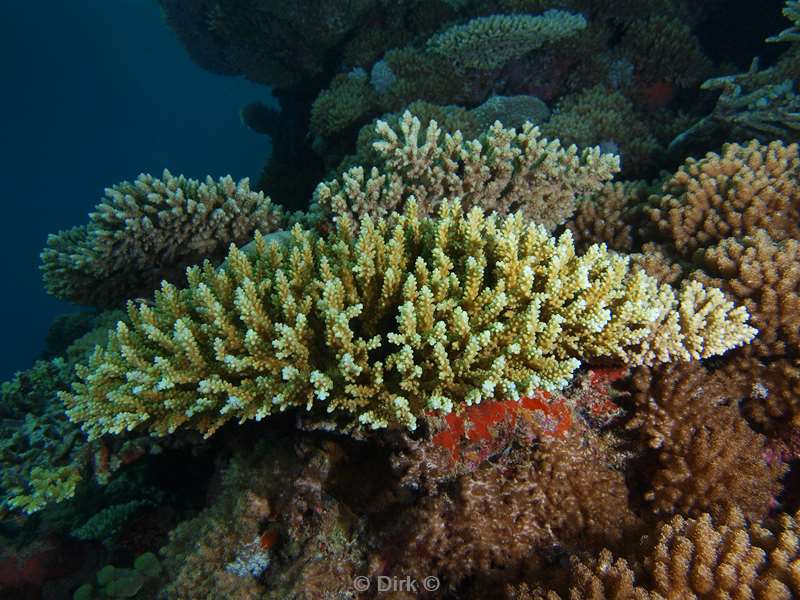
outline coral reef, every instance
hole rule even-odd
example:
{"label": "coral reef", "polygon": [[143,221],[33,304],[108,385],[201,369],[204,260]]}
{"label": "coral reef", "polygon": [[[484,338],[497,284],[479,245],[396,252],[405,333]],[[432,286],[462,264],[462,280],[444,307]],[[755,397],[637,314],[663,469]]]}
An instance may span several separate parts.
{"label": "coral reef", "polygon": [[106,198],[90,215],[90,223],[49,237],[41,257],[44,283],[48,292],[60,298],[83,304],[106,307],[118,305],[131,298],[149,295],[165,279],[178,283],[182,282],[186,267],[206,259],[219,261],[230,244],[243,244],[251,239],[255,230],[267,233],[280,227],[284,219],[283,211],[262,194],[251,191],[247,179],[236,183],[229,176],[214,182],[210,177],[203,182],[173,175],[165,169],[161,179],[143,173],[133,183],[123,182],[105,190]]}
{"label": "coral reef", "polygon": [[569,234],[555,240],[543,228],[524,223],[521,213],[486,217],[478,207],[465,214],[458,203],[442,203],[438,219],[420,218],[417,205],[410,201],[404,214],[385,220],[364,219],[359,226],[342,214],[327,238],[318,238],[296,226],[287,246],[269,245],[258,235],[252,258],[232,247],[224,269],[216,272],[210,264],[189,270],[189,287],[181,290],[165,282],[153,305],[129,305],[130,326],[120,322],[105,349],[98,347],[86,366],[80,366],[72,393],[61,394],[71,419],[80,422],[90,439],[143,427],[162,435],[187,425],[209,435],[229,419],[259,419],[297,406],[333,414],[354,425],[376,428],[399,425],[413,429],[423,409],[451,412],[459,403],[473,404],[496,393],[511,397],[564,387],[582,361],[604,357],[636,363],[711,356],[751,340],[756,330],[746,325],[747,313],[724,300],[719,291],[694,282],[677,292],[640,272],[630,275],[627,261],[597,245],[577,257]]}
{"label": "coral reef", "polygon": [[551,118],[542,127],[542,134],[549,138],[556,138],[567,144],[575,144],[581,147],[597,146],[619,155],[624,174],[628,177],[637,177],[650,168],[648,162],[655,160],[659,146],[658,142],[643,119],[635,112],[633,104],[621,93],[599,85],[568,96],[564,97],[555,108]]}

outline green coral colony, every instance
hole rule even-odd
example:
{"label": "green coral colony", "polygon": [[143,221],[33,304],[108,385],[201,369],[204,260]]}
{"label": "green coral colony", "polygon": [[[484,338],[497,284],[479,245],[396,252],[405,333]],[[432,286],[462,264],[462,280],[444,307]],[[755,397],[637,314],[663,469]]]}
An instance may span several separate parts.
{"label": "green coral colony", "polygon": [[[72,589],[75,598],[183,598],[350,597],[356,574],[438,574],[452,597],[477,598],[503,581],[507,598],[788,598],[800,593],[800,517],[775,510],[794,501],[781,482],[799,458],[800,400],[798,221],[800,210],[796,77],[800,74],[796,27],[769,40],[790,43],[774,67],[708,80],[704,87],[724,90],[708,115],[691,113],[678,97],[715,73],[696,36],[688,2],[630,2],[470,0],[432,2],[429,14],[398,3],[363,0],[332,8],[328,21],[312,20],[309,1],[281,9],[258,2],[160,0],[166,18],[197,62],[217,72],[242,74],[288,93],[311,89],[302,139],[324,158],[300,212],[288,211],[266,194],[298,157],[279,147],[260,182],[143,175],[109,188],[86,225],[50,236],[41,257],[45,287],[54,296],[108,310],[61,324],[70,343],[2,387],[0,519],[51,510],[54,503],[83,515],[69,526],[73,539],[114,542],[126,522],[170,497],[134,468],[170,446],[218,452],[212,505],[173,526],[161,557],[137,547],[133,568],[107,566]],[[699,147],[719,150],[656,177],[668,154]],[[68,506],[88,489],[104,489],[88,515]],[[281,138],[268,112],[251,106],[241,114]],[[368,486],[351,483],[379,461],[383,470]],[[221,432],[233,430],[255,443],[251,455]],[[800,3],[789,1],[783,13],[800,28]],[[279,412],[293,415],[291,434],[276,426]],[[294,29],[314,40],[299,47]]]}

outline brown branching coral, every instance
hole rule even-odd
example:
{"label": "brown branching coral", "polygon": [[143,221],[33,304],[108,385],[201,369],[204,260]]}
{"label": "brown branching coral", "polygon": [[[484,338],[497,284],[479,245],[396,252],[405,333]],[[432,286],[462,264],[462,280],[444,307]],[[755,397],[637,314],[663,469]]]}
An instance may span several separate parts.
{"label": "brown branching coral", "polygon": [[695,515],[719,505],[733,503],[739,505],[748,517],[761,517],[780,490],[780,479],[786,468],[778,462],[768,460],[765,437],[751,429],[746,420],[739,415],[738,401],[750,393],[745,377],[730,377],[728,372],[709,373],[703,366],[678,364],[656,369],[639,369],[632,378],[636,411],[627,427],[639,430],[644,443],[657,450],[657,464],[648,485],[652,488],[644,495],[656,513],[678,512]]}
{"label": "brown branching coral", "polygon": [[585,247],[594,243],[605,243],[610,249],[628,252],[633,248],[635,234],[632,213],[637,210],[636,205],[645,201],[649,194],[649,187],[643,182],[615,182],[606,184],[595,194],[582,200],[578,205],[575,216],[565,225],[571,231],[578,247]]}
{"label": "brown branching coral", "polygon": [[515,600],[559,600],[564,597],[573,600],[658,600],[681,599],[708,600],[735,600],[749,598],[760,600],[790,600],[800,593],[800,513],[793,516],[784,513],[766,523],[748,522],[742,512],[734,507],[711,514],[704,513],[695,518],[676,516],[658,526],[653,534],[643,539],[644,559],[642,565],[630,563],[606,550],[595,557],[583,560],[572,557],[569,591],[564,593],[522,585],[509,590],[509,598]]}
{"label": "brown branching coral", "polygon": [[543,437],[538,447],[521,449],[496,462],[486,462],[474,472],[461,478],[453,491],[425,499],[409,515],[411,531],[405,543],[397,573],[439,573],[449,585],[456,585],[466,577],[473,575],[490,579],[520,568],[528,558],[556,547],[569,547],[579,542],[596,547],[616,543],[627,528],[635,524],[636,520],[626,503],[627,491],[623,474],[611,467],[612,458],[607,447],[590,431],[582,430],[557,438]]}
{"label": "brown branching coral", "polygon": [[757,229],[764,229],[774,241],[800,237],[800,161],[797,144],[786,145],[779,141],[764,145],[754,141],[746,145],[731,144],[725,145],[720,155],[709,153],[702,160],[689,159],[664,185],[664,194],[658,205],[650,211],[650,216],[662,234],[670,240],[681,255],[689,258],[696,249],[707,247],[729,237],[741,238],[755,233]]}
{"label": "brown branching coral", "polygon": [[105,190],[105,198],[90,215],[89,224],[50,236],[41,257],[44,282],[48,292],[63,299],[96,306],[115,306],[133,297],[149,295],[165,279],[177,284],[185,281],[185,268],[203,260],[220,261],[231,244],[241,245],[251,240],[256,230],[267,234],[281,227],[284,220],[283,210],[262,194],[251,190],[247,179],[236,182],[228,176],[215,181],[208,177],[204,182],[173,175],[166,169],[160,179],[143,173],[133,182],[123,182]]}
{"label": "brown branching coral", "polygon": [[702,272],[695,272],[692,277],[708,285],[714,285],[728,292],[736,301],[745,305],[752,316],[754,325],[759,329],[759,334],[753,343],[753,348],[759,355],[800,355],[800,241],[793,239],[777,241],[762,230],[758,230],[750,237],[727,239],[699,254],[697,261],[702,268]]}
{"label": "brown branching coral", "polygon": [[742,408],[746,417],[752,422],[771,433],[787,426],[800,426],[800,363],[797,358],[772,360],[766,361],[747,352],[737,352],[726,362],[722,369],[730,379],[743,379],[749,392],[743,401]]}

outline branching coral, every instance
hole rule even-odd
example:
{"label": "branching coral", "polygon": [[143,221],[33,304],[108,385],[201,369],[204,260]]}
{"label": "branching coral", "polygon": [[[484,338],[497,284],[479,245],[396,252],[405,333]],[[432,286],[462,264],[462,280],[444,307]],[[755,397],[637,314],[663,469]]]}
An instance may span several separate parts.
{"label": "branching coral", "polygon": [[583,247],[593,243],[606,243],[610,248],[620,251],[629,251],[633,248],[634,238],[634,229],[629,216],[634,206],[644,201],[648,195],[648,186],[642,182],[615,182],[606,184],[597,193],[583,199],[578,205],[575,216],[565,225],[572,232],[578,246]]}
{"label": "branching coral", "polygon": [[739,510],[731,508],[715,514],[704,513],[696,518],[675,517],[660,524],[654,533],[643,540],[645,555],[643,565],[631,564],[606,550],[588,560],[572,559],[569,596],[562,596],[554,591],[532,590],[527,584],[511,590],[509,597],[518,600],[558,600],[563,597],[579,600],[662,600],[676,598],[691,598],[699,600],[753,598],[768,600],[788,600],[800,594],[800,546],[799,513],[793,516],[784,513],[766,523],[748,522]]}
{"label": "branching coral", "polygon": [[637,19],[629,23],[627,30],[620,43],[620,51],[635,64],[637,77],[643,82],[650,83],[662,82],[679,87],[687,87],[694,85],[708,75],[712,64],[702,52],[699,42],[687,25],[677,18],[659,15],[644,19]]}
{"label": "branching coral", "polygon": [[430,409],[451,412],[463,401],[470,405],[498,395],[511,397],[564,387],[582,361],[603,357],[635,363],[713,355],[750,340],[756,331],[745,324],[747,313],[722,299],[720,292],[694,283],[677,293],[640,272],[630,275],[627,260],[596,245],[577,257],[569,233],[556,240],[542,228],[526,223],[521,214],[486,217],[478,207],[465,214],[457,203],[442,203],[438,219],[419,218],[417,204],[410,202],[405,213],[389,220],[364,218],[359,226],[343,214],[328,237],[319,238],[296,227],[287,246],[269,245],[258,235],[252,258],[232,247],[224,269],[216,272],[210,264],[190,270],[186,290],[164,283],[153,304],[130,305],[131,326],[120,324],[105,350],[98,347],[70,394],[62,394],[71,418],[81,422],[90,437],[144,426],[161,435],[186,425],[210,435],[228,419],[257,419],[294,407],[335,414],[348,425],[416,427],[416,416]]}
{"label": "branching coral", "polygon": [[218,72],[244,75],[252,80],[284,88],[299,85],[323,72],[333,50],[355,33],[371,10],[379,6],[377,0],[323,1],[301,1],[278,4],[261,0],[159,0],[167,21],[186,47],[192,57],[202,66]]}
{"label": "branching coral", "polygon": [[586,27],[586,21],[582,16],[551,9],[540,16],[524,15],[495,15],[473,19],[465,25],[457,25],[433,37],[428,41],[427,49],[431,52],[446,56],[456,64],[475,69],[491,69],[503,66],[507,62],[538,48],[545,43],[569,36]]}
{"label": "branching coral", "polygon": [[470,576],[489,579],[519,569],[523,562],[556,546],[568,547],[580,541],[588,548],[617,543],[626,529],[636,525],[636,519],[627,506],[624,475],[612,468],[609,453],[595,434],[585,430],[562,438],[544,438],[536,449],[527,448],[496,462],[488,461],[474,472],[461,478],[452,490],[426,499],[410,515],[408,539],[404,543],[398,573],[411,573],[421,578],[425,573],[438,573],[448,585],[454,585]]}
{"label": "branching coral", "polygon": [[376,101],[376,94],[371,85],[366,73],[353,72],[346,75],[338,75],[332,82],[330,87],[322,92],[314,102],[311,110],[310,129],[315,135],[330,136],[370,116],[375,111]]}
{"label": "branching coral", "polygon": [[800,426],[800,361],[795,358],[764,361],[747,353],[737,353],[735,357],[727,361],[723,368],[730,380],[742,379],[749,393],[743,401],[743,410],[747,418],[771,433],[787,426]]}
{"label": "branching coral", "polygon": [[771,42],[795,42],[800,41],[800,31],[797,30],[800,28],[800,1],[794,0],[787,0],[782,12],[786,17],[792,21],[793,26],[783,31],[778,35],[768,39]]}
{"label": "branching coral", "polygon": [[651,217],[663,234],[668,237],[680,254],[690,258],[695,249],[709,246],[729,237],[741,238],[763,228],[775,240],[800,237],[800,181],[800,161],[797,144],[786,145],[779,141],[764,145],[754,141],[746,145],[726,144],[720,155],[710,153],[700,160],[689,159],[664,185],[664,194],[656,208],[651,211]]}
{"label": "branching coral", "polygon": [[[714,285],[728,292],[730,296],[747,307],[753,319],[753,323],[759,330],[759,335],[754,342],[753,349],[762,356],[799,355],[800,351],[800,241],[792,239],[777,242],[763,230],[757,230],[753,236],[748,236],[743,239],[729,238],[699,254],[696,261],[704,270],[693,273],[693,278],[707,285]],[[782,218],[781,214],[769,213],[765,219]],[[789,221],[788,226],[794,229],[798,223]],[[769,194],[763,193],[761,199],[769,199]]]}
{"label": "branching coral", "polygon": [[460,132],[445,135],[434,120],[422,132],[420,120],[407,112],[403,116],[398,133],[381,120],[375,129],[382,139],[373,145],[382,158],[381,164],[367,173],[360,167],[351,168],[338,179],[320,184],[314,194],[316,210],[326,213],[383,216],[400,209],[412,195],[426,213],[433,214],[440,203],[447,199],[460,199],[465,209],[477,205],[489,211],[495,210],[503,214],[519,210],[528,218],[551,229],[572,215],[577,197],[596,190],[619,169],[616,156],[601,154],[597,147],[578,152],[575,147],[563,149],[557,140],[549,141],[541,138],[538,129],[527,122],[520,132],[496,124],[476,140],[465,141]]}
{"label": "branching coral", "polygon": [[149,295],[164,278],[177,283],[182,282],[185,268],[204,259],[219,260],[230,243],[243,244],[250,240],[256,230],[267,233],[280,227],[283,221],[283,211],[262,194],[251,191],[247,178],[237,183],[227,176],[216,182],[209,177],[203,182],[173,175],[165,170],[161,179],[143,173],[133,183],[123,182],[105,190],[106,199],[90,215],[90,223],[49,237],[47,246],[41,256],[44,281],[48,292],[61,298],[88,305],[113,306],[133,297]]}
{"label": "branching coral", "polygon": [[780,489],[780,478],[786,469],[777,461],[767,461],[766,438],[751,429],[738,412],[738,401],[749,393],[747,382],[741,375],[731,378],[729,371],[710,374],[696,363],[689,366],[671,366],[665,369],[640,369],[634,378],[634,396],[637,411],[628,427],[640,429],[644,441],[658,452],[657,466],[648,484],[652,488],[646,495],[656,512],[669,513],[676,511],[695,515],[719,505],[731,502],[739,505],[748,517],[762,517]]}

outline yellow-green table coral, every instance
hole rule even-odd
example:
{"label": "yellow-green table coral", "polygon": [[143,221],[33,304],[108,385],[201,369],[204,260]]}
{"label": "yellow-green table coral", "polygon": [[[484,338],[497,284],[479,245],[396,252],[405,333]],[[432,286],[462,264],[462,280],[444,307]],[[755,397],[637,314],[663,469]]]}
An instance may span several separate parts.
{"label": "yellow-green table coral", "polygon": [[162,435],[188,425],[209,435],[228,420],[258,419],[295,407],[337,419],[342,428],[416,427],[418,417],[430,410],[447,412],[494,397],[517,398],[538,389],[553,390],[565,386],[582,361],[603,357],[631,363],[709,356],[750,340],[756,331],[746,324],[747,312],[725,301],[720,291],[694,283],[677,293],[641,272],[631,273],[627,259],[597,244],[578,257],[568,232],[556,240],[543,228],[526,222],[520,214],[486,216],[478,207],[465,214],[458,203],[442,202],[438,218],[419,218],[417,203],[409,202],[404,213],[381,219],[365,218],[358,224],[344,214],[324,238],[296,226],[288,243],[269,245],[258,235],[252,257],[232,247],[224,268],[191,268],[186,290],[165,283],[153,302],[128,307],[132,326],[120,323],[105,349],[98,347],[88,365],[77,369],[80,379],[63,398],[71,418],[81,422],[90,438],[140,427]]}

